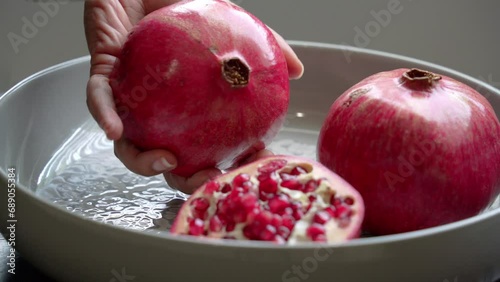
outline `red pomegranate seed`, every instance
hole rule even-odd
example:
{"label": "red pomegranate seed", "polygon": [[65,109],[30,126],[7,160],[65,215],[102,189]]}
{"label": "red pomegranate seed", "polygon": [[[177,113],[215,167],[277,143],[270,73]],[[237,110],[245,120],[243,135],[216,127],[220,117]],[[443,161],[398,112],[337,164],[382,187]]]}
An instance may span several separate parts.
{"label": "red pomegranate seed", "polygon": [[269,209],[272,213],[282,215],[285,213],[286,208],[291,206],[290,203],[289,197],[284,194],[280,194],[273,197],[274,198],[269,199],[268,206],[269,204]]}
{"label": "red pomegranate seed", "polygon": [[189,222],[189,234],[192,235],[198,236],[203,234],[204,232],[204,221],[198,218],[196,218]]}
{"label": "red pomegranate seed", "polygon": [[281,216],[280,216],[276,214],[274,215],[273,216],[271,221],[271,225],[276,226],[274,227],[279,228],[282,224],[282,220]]}
{"label": "red pomegranate seed", "polygon": [[228,222],[226,226],[226,230],[227,232],[231,232],[234,231],[235,227],[235,222]]}
{"label": "red pomegranate seed", "polygon": [[319,235],[323,235],[325,234],[325,230],[323,226],[323,225],[318,224],[314,223],[312,225],[308,227],[306,231],[306,235],[310,238],[314,240]]}
{"label": "red pomegranate seed", "polygon": [[287,240],[291,233],[291,232],[289,228],[285,226],[279,226],[278,229],[278,234],[286,240]]}
{"label": "red pomegranate seed", "polygon": [[354,199],[350,197],[346,197],[344,200],[344,204],[345,203],[348,205],[353,205],[354,203]]}
{"label": "red pomegranate seed", "polygon": [[206,195],[211,195],[215,192],[219,190],[220,186],[220,184],[218,182],[214,181],[210,181],[205,185],[205,189],[204,191]]}
{"label": "red pomegranate seed", "polygon": [[233,179],[232,185],[233,183],[233,187],[242,187],[243,183],[248,181],[250,180],[250,176],[248,174],[242,173],[238,175]]}
{"label": "red pomegranate seed", "polygon": [[260,181],[259,186],[259,190],[265,193],[276,193],[278,190],[278,182],[274,178],[272,174],[270,176],[261,180]]}
{"label": "red pomegranate seed", "polygon": [[254,183],[250,181],[247,181],[243,183],[242,186],[243,190],[246,192],[251,191],[249,190],[253,190],[254,186]]}
{"label": "red pomegranate seed", "polygon": [[337,207],[342,204],[342,200],[340,198],[336,197],[333,195],[331,198],[330,202],[333,206]]}
{"label": "red pomegranate seed", "polygon": [[209,207],[210,206],[209,201],[205,198],[197,198],[193,200],[191,204],[195,210],[200,211],[206,211]]}
{"label": "red pomegranate seed", "polygon": [[221,192],[223,193],[227,193],[231,191],[232,189],[231,185],[228,183],[227,183],[222,187]]}
{"label": "red pomegranate seed", "polygon": [[348,207],[344,205],[341,205],[336,208],[336,218],[346,218],[351,216],[352,214],[352,210]]}
{"label": "red pomegranate seed", "polygon": [[219,217],[216,215],[210,219],[209,224],[209,230],[212,232],[219,232],[221,231],[223,226],[221,221]]}
{"label": "red pomegranate seed", "polygon": [[293,230],[294,226],[296,222],[296,220],[290,215],[283,215],[282,218],[282,223],[283,227],[285,227],[289,229],[289,231]]}
{"label": "red pomegranate seed", "polygon": [[316,201],[317,197],[314,195],[309,195],[308,198],[311,203]]}
{"label": "red pomegranate seed", "polygon": [[277,231],[275,227],[269,224],[267,225],[266,225],[263,231],[261,231],[260,235],[260,239],[266,241],[273,241],[276,235],[276,231]]}
{"label": "red pomegranate seed", "polygon": [[305,184],[304,191],[305,193],[314,192],[319,186],[318,182],[315,180],[310,180]]}
{"label": "red pomegranate seed", "polygon": [[307,170],[304,168],[300,166],[296,166],[295,169],[294,167],[290,173],[292,175],[296,175],[307,174]]}
{"label": "red pomegranate seed", "polygon": [[242,207],[243,208],[245,212],[250,213],[257,205],[258,207],[258,200],[256,194],[252,193],[248,193],[244,195],[243,195],[240,200]]}
{"label": "red pomegranate seed", "polygon": [[293,190],[302,191],[304,187],[304,185],[303,184],[298,181],[300,180],[294,179],[289,179],[291,180],[286,180],[282,181],[280,185],[283,187]]}
{"label": "red pomegranate seed", "polygon": [[258,167],[258,172],[262,174],[269,174],[278,170],[279,169],[283,168],[287,163],[287,161],[283,159],[277,159],[279,160],[274,160],[270,162],[259,168]]}
{"label": "red pomegranate seed", "polygon": [[329,207],[324,210],[325,211],[332,217],[335,218],[337,217],[336,208],[334,207]]}
{"label": "red pomegranate seed", "polygon": [[243,235],[247,238],[251,240],[253,240],[257,239],[253,231],[252,225],[248,225],[243,228]]}
{"label": "red pomegranate seed", "polygon": [[331,216],[328,212],[323,210],[324,211],[318,211],[313,217],[313,222],[315,223],[322,224],[322,225],[326,223],[329,219],[330,221]]}

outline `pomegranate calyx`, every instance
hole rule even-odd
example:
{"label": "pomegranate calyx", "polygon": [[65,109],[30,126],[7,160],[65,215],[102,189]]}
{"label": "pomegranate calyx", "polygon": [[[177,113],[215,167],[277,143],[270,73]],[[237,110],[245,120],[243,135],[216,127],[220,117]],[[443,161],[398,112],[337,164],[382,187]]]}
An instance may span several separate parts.
{"label": "pomegranate calyx", "polygon": [[402,74],[402,76],[400,79],[403,84],[412,88],[424,88],[431,87],[435,83],[443,78],[439,75],[428,71],[415,68],[412,68]]}
{"label": "pomegranate calyx", "polygon": [[248,66],[243,61],[238,58],[229,58],[231,59],[224,60],[222,64],[222,73],[225,80],[230,83],[232,87],[245,87],[249,82],[250,74],[250,70]]}

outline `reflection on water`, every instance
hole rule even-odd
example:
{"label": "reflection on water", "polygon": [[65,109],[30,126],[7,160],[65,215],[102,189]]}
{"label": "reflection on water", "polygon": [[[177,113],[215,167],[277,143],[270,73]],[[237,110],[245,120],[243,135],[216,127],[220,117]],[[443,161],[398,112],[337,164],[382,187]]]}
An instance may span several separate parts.
{"label": "reflection on water", "polygon": [[[36,193],[41,196],[65,208],[69,211],[80,214],[91,219],[127,228],[139,230],[153,229],[158,230],[168,230],[180,206],[186,200],[186,195],[171,188],[166,184],[162,176],[148,177],[139,176],[127,170],[114,155],[111,141],[107,140],[102,132],[92,120],[78,129],[56,153],[44,169],[39,178]],[[302,156],[315,159],[315,143],[318,133],[295,130],[284,130],[269,148],[276,153]]]}

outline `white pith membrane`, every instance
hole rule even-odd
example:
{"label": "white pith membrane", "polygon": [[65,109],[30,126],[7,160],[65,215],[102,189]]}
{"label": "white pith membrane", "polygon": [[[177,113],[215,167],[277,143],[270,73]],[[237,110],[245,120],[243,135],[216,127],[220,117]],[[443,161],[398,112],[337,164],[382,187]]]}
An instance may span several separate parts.
{"label": "white pith membrane", "polygon": [[[304,213],[300,219],[296,220],[292,230],[284,237],[278,229],[269,227],[267,231],[271,232],[265,235],[269,239],[255,238],[248,238],[245,234],[244,230],[248,225],[255,224],[256,215],[248,216],[245,221],[237,223],[229,231],[224,228],[217,232],[211,231],[210,221],[216,214],[220,215],[217,203],[227,198],[234,188],[229,192],[223,193],[221,191],[227,182],[221,182],[220,178],[212,182],[212,188],[216,182],[219,188],[215,191],[209,191],[210,182],[190,197],[183,210],[178,220],[187,223],[177,228],[173,233],[180,234],[242,240],[261,240],[272,241],[283,244],[292,244],[300,242],[320,241],[341,242],[354,236],[351,219],[356,216],[360,206],[355,199],[344,189],[340,187],[333,187],[326,178],[327,174],[317,170],[313,172],[313,168],[310,163],[272,158],[268,162],[259,163],[258,167],[252,167],[227,174],[224,178],[231,181],[239,175],[255,172],[259,169],[273,162],[280,161],[287,162],[284,166],[274,171],[278,185],[277,193],[272,193],[272,195],[286,194],[292,202],[300,203],[300,210]],[[303,168],[304,173],[295,176],[298,182],[305,185],[312,180],[320,182],[313,191],[307,192],[299,190],[294,190],[281,186],[285,182],[278,176],[282,173],[290,174],[295,167]],[[258,177],[247,175],[252,185],[246,184],[248,191],[243,194],[253,193],[256,197],[261,210],[256,213],[269,209],[269,200],[260,198]],[[200,201],[200,197],[206,199],[209,206],[200,218],[195,209],[195,201]],[[317,228],[323,228],[323,233],[318,236],[311,237],[311,230],[307,230],[313,226]],[[319,223],[317,213],[321,211],[323,216],[328,209],[326,221]],[[196,225],[195,229],[191,229],[191,225]],[[270,236],[274,232],[276,236]],[[292,216],[288,213],[288,217]]]}

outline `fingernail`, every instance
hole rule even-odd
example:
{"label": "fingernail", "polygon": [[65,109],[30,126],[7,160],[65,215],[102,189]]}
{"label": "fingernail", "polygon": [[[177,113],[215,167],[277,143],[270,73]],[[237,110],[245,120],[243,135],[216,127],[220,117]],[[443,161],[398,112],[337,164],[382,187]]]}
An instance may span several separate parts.
{"label": "fingernail", "polygon": [[170,163],[164,158],[162,157],[154,162],[152,166],[153,170],[160,172],[162,172],[173,169],[174,167],[174,165]]}

